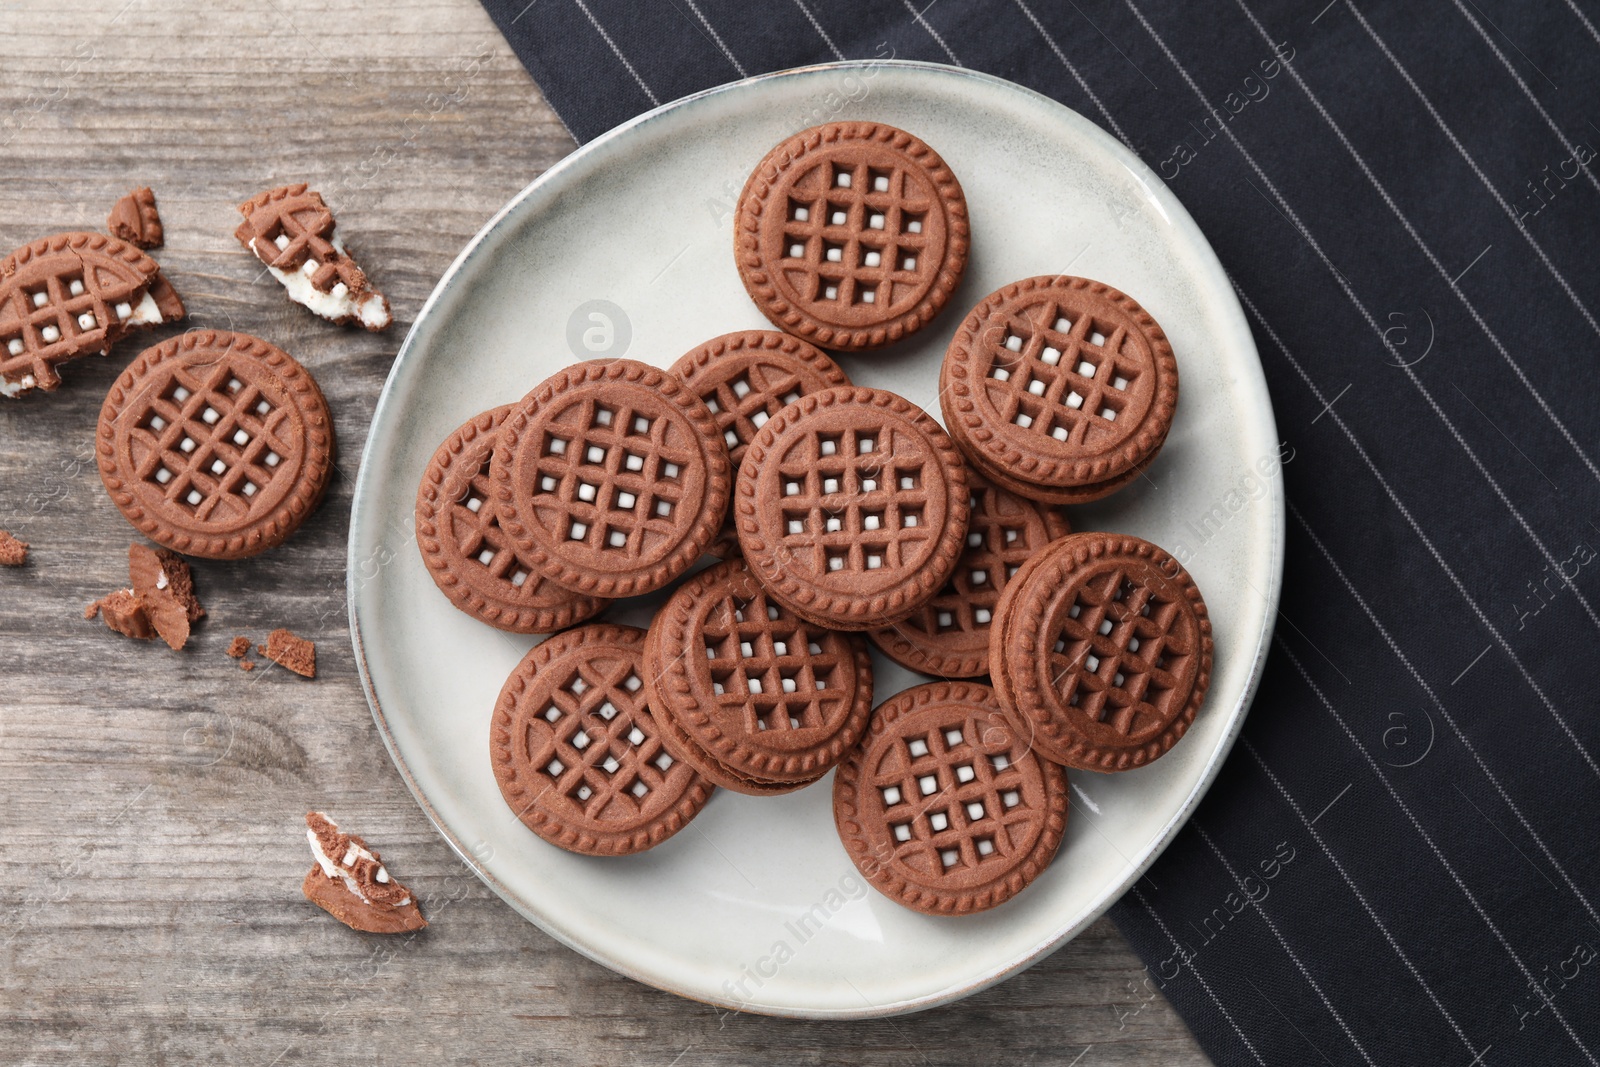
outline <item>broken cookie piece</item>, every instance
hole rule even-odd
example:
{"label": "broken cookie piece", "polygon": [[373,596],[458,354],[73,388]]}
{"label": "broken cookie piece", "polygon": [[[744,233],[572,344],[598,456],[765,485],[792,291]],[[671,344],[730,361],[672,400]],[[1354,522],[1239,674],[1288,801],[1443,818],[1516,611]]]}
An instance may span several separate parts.
{"label": "broken cookie piece", "polygon": [[174,651],[180,650],[187,644],[192,624],[207,614],[195,594],[192,574],[188,565],[178,554],[166,549],[154,549],[135,543],[129,548],[129,573],[133,590],[140,599],[154,629]]}
{"label": "broken cookie piece", "polygon": [[419,930],[427,925],[410,891],[391,877],[377,854],[358,836],[341,833],[333,819],[317,811],[306,814],[307,838],[316,862],[301,884],[305,897],[351,928],[371,933],[395,933]]}
{"label": "broken cookie piece", "polygon": [[135,543],[128,549],[130,588],[119,590],[85,608],[84,619],[92,619],[99,615],[113,631],[145,641],[158,635],[175,651],[181,650],[189,640],[191,623],[205,616],[206,612],[196,596],[191,572],[186,562],[175,553],[164,549],[154,549]]}
{"label": "broken cookie piece", "polygon": [[293,672],[307,678],[316,678],[316,650],[313,642],[299,637],[286,629],[280,628],[269,633],[267,643],[258,647],[257,652]]}
{"label": "broken cookie piece", "polygon": [[15,398],[36,390],[53,390],[61,384],[56,368],[64,362],[93,353],[108,354],[113,344],[134,327],[156,325],[184,318],[184,305],[153,259],[130,244],[98,233],[74,232],[42,238],[14,251],[0,262],[0,394]]}
{"label": "broken cookie piece", "polygon": [[157,595],[170,598],[183,609],[186,619],[192,623],[205,617],[207,613],[196,594],[191,570],[187,562],[177,553],[165,548],[151,548],[141,544],[130,544],[129,557],[130,580],[136,592],[147,599]]}
{"label": "broken cookie piece", "polygon": [[240,205],[244,220],[236,230],[236,238],[265,264],[294,300],[320,316],[339,324],[356,323],[371,331],[382,331],[393,321],[388,300],[370,284],[364,272],[350,256],[337,229],[336,220],[320,195],[302,183],[269,190]]}
{"label": "broken cookie piece", "polygon": [[165,238],[152,188],[142,187],[132,191],[116,202],[107,220],[107,230],[112,236],[146,250],[161,247]]}
{"label": "broken cookie piece", "polygon": [[157,634],[141,600],[131,588],[119,590],[91,604],[85,609],[83,617],[87,620],[100,616],[109,628],[118,633],[140,640],[150,640]]}
{"label": "broken cookie piece", "polygon": [[0,529],[0,566],[20,567],[26,564],[28,556],[29,544],[19,540],[7,531]]}

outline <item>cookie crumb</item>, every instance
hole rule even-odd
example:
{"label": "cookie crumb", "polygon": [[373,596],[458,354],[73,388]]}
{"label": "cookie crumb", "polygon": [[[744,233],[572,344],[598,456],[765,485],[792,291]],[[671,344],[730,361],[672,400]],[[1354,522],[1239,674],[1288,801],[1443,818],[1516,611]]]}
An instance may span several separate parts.
{"label": "cookie crumb", "polygon": [[240,661],[239,668],[243,671],[251,671],[255,669],[256,663],[248,657],[252,650],[252,643],[248,637],[241,635],[234,638],[227,649],[227,655]]}
{"label": "cookie crumb", "polygon": [[28,556],[29,544],[19,540],[7,531],[0,529],[0,566],[20,567],[26,564]]}
{"label": "cookie crumb", "polygon": [[316,650],[313,642],[299,637],[286,629],[280,628],[269,633],[267,644],[258,646],[257,652],[293,672],[307,678],[316,678]]}
{"label": "cookie crumb", "polygon": [[109,628],[118,633],[140,640],[149,640],[157,635],[141,600],[131,588],[119,590],[91,604],[85,609],[83,617],[87,620],[100,616]]}
{"label": "cookie crumb", "polygon": [[322,812],[311,812],[306,815],[307,837],[315,862],[301,884],[304,896],[352,929],[375,933],[398,933],[418,930],[428,925],[409,890],[391,877],[378,855],[358,836],[341,833],[336,823]]}
{"label": "cookie crumb", "polygon": [[304,182],[265,191],[239,206],[244,219],[234,233],[238,241],[264,263],[294,301],[336,324],[358,324],[373,332],[384,330],[392,323],[390,302],[371,283],[345,247],[332,213],[319,193],[309,189]]}
{"label": "cookie crumb", "polygon": [[152,189],[148,187],[140,187],[127,194],[115,203],[107,220],[107,231],[113,236],[145,250],[162,247],[164,234]]}

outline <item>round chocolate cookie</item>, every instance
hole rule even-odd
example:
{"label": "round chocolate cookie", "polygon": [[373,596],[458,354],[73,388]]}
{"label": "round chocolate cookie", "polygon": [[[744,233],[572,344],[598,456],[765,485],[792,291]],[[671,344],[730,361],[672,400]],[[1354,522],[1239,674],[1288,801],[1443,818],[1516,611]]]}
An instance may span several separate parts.
{"label": "round chocolate cookie", "polygon": [[915,405],[892,392],[862,388],[840,388],[809,395],[772,417],[748,448],[736,482],[735,517],[743,556],[774,598],[807,619],[839,630],[878,629],[909,616],[937,592],[955,569],[967,532],[969,508],[967,476],[958,451],[936,421]]}
{"label": "round chocolate cookie", "polygon": [[876,349],[923,327],[942,309],[966,268],[970,227],[962,188],[942,159],[927,145],[909,133],[883,124],[839,122],[804,130],[775,147],[754,170],[741,193],[735,222],[735,258],[742,280],[761,311],[778,327],[833,350]]}
{"label": "round chocolate cookie", "polygon": [[867,735],[839,767],[834,779],[833,812],[840,837],[855,866],[876,889],[907,907],[930,914],[972,914],[1001,904],[1023,890],[1051,862],[1062,841],[1068,814],[1066,772],[1032,753],[1025,737],[1014,732],[989,686],[968,682],[935,682],[907,689],[874,709]]}
{"label": "round chocolate cookie", "polygon": [[1134,472],[1155,458],[1170,428],[1178,396],[1178,366],[1163,331],[1135,300],[1101,283],[1068,276],[1028,278],[992,293],[966,317],[948,348],[941,371],[941,402],[947,427],[976,466],[1015,492],[1056,503],[1084,503],[1110,494],[1138,475]]}
{"label": "round chocolate cookie", "polygon": [[1025,564],[1002,595],[991,634],[990,664],[996,692],[1017,730],[1030,734],[1035,751],[1061,765],[1099,771],[1120,771],[1148,764],[1169,750],[1190,726],[1210,684],[1213,659],[1212,627],[1202,598],[1189,573],[1167,552],[1134,536],[1085,532],[1060,539]]}
{"label": "round chocolate cookie", "polygon": [[[848,376],[822,351],[800,339],[774,331],[744,331],[718,336],[684,355],[670,368],[706,403],[729,450],[731,469],[736,472],[749,442],[774,413],[805,395],[829,388],[851,385]],[[738,555],[738,543],[731,515],[707,551],[723,559]]]}
{"label": "round chocolate cookie", "polygon": [[676,376],[630,359],[583,362],[551,376],[523,400],[501,426],[490,471],[501,525],[516,552],[548,578],[570,589],[605,598],[648,593],[674,580],[698,560],[724,522],[731,479],[727,450],[710,411]]}
{"label": "round chocolate cookie", "polygon": [[152,540],[181,554],[233,560],[253,555],[282,543],[320,502],[333,471],[335,440],[328,407],[311,373],[280,349],[248,334],[194,330],[145,350],[111,386],[99,419],[96,452],[101,477],[114,502],[133,525]]}
{"label": "round chocolate cookie", "polygon": [[415,516],[418,548],[433,580],[458,608],[499,629],[521,633],[545,633],[559,630],[599,614],[609,602],[574,592],[545,579],[513,549],[499,522],[500,505],[494,500],[489,471],[497,431],[513,407],[506,405],[474,417],[451,434],[435,454],[423,476],[418,493]]}
{"label": "round chocolate cookie", "polygon": [[859,740],[872,705],[872,673],[865,640],[809,624],[770,598],[742,560],[731,560],[702,571],[686,582],[658,612],[650,628],[645,658],[650,708],[661,726],[668,748],[713,783],[738,792],[760,795],[788,792],[818,780]]}
{"label": "round chocolate cookie", "polygon": [[490,758],[504,799],[525,825],[551,843],[574,852],[595,855],[624,855],[646,850],[674,835],[701,810],[714,787],[663,748],[658,728],[646,704],[643,655],[646,633],[637,628],[591,623],[556,635],[531,649],[508,678],[498,698],[491,725]]}
{"label": "round chocolate cookie", "polygon": [[155,261],[132,245],[98,233],[71,232],[40,239],[14,251],[0,263],[0,394],[17,397],[35,389],[52,390],[59,386],[58,364],[91,353],[107,354],[114,342],[136,325],[153,325],[183,317],[183,305],[162,276]]}
{"label": "round chocolate cookie", "polygon": [[969,470],[971,513],[965,547],[951,577],[933,598],[907,618],[891,626],[871,631],[868,636],[886,655],[910,669],[942,677],[979,677],[989,672],[989,640],[995,609],[1002,591],[1024,563],[1050,542],[1070,532],[1070,524],[1059,512],[1001,489]]}

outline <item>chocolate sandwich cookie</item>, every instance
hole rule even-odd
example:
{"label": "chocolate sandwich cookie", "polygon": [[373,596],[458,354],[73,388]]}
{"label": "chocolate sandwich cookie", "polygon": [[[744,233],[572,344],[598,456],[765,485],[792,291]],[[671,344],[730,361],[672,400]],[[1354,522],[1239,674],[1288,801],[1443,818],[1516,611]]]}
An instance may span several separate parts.
{"label": "chocolate sandwich cookie", "polygon": [[1133,536],[1085,532],[1059,539],[1023,566],[1001,597],[991,633],[990,665],[996,691],[1016,730],[1032,737],[1032,745],[1043,757],[1066,766],[1108,772],[1143,766],[1167,752],[1189,728],[1210,684],[1213,659],[1212,627],[1200,592],[1179,562],[1161,548]]}
{"label": "chocolate sandwich cookie", "polygon": [[948,349],[942,366],[940,397],[947,427],[975,466],[1000,484],[1033,498],[1058,503],[1084,503],[1110,494],[1133,479],[1160,449],[1171,426],[1178,395],[1178,369],[1170,344],[1154,319],[1132,298],[1099,282],[1068,276],[1033,277],[1004,287],[983,300],[963,321]]}
{"label": "chocolate sandwich cookie", "polygon": [[373,285],[346,248],[332,213],[318,192],[309,189],[304,182],[264,191],[239,206],[244,219],[235,232],[236,239],[254,254],[284,287],[291,299],[336,324],[358,324],[371,332],[383,331],[392,321],[390,303]]}
{"label": "chocolate sandwich cookie", "polygon": [[731,476],[726,446],[706,405],[674,375],[630,359],[582,362],[557,373],[533,390],[502,423],[490,468],[500,526],[516,552],[544,576],[569,589],[600,597],[636,595],[657,589],[681,575],[698,560],[724,522]]}
{"label": "chocolate sandwich cookie", "polygon": [[[803,396],[824,389],[851,385],[848,376],[823,352],[802,340],[776,331],[744,331],[718,336],[684,355],[670,368],[706,403],[729,450],[731,469],[737,471],[747,444],[774,413]],[[738,555],[737,537],[730,518],[708,550],[723,559]]]}
{"label": "chocolate sandwich cookie", "polygon": [[597,615],[609,602],[566,589],[543,577],[534,565],[520,558],[501,527],[489,472],[497,431],[513,408],[509,404],[475,416],[452,433],[435,454],[424,473],[418,493],[415,515],[418,548],[433,580],[458,608],[498,629],[521,633],[553,632]]}
{"label": "chocolate sandwich cookie", "polygon": [[948,678],[977,677],[989,673],[989,640],[995,609],[1003,590],[1022,565],[1050,542],[1070,532],[1070,523],[1058,512],[993,485],[974,472],[968,471],[971,512],[965,546],[952,576],[933,598],[908,617],[892,626],[869,632],[869,637],[886,655],[912,670]]}
{"label": "chocolate sandwich cookie", "polygon": [[749,445],[736,482],[735,519],[743,555],[773,597],[806,619],[841,630],[878,629],[904,618],[932,598],[954,571],[967,534],[969,503],[966,472],[953,443],[933,418],[897,394],[865,388],[840,388],[809,395],[773,416]]}
{"label": "chocolate sandwich cookie", "polygon": [[1032,753],[1025,737],[1013,731],[988,686],[969,682],[935,682],[907,689],[874,709],[867,735],[839,767],[834,780],[833,804],[836,827],[854,865],[876,889],[908,908],[934,915],[968,915],[999,905],[1019,893],[1048,866],[1060,846],[1069,814],[1066,773]]}
{"label": "chocolate sandwich cookie", "polygon": [[0,394],[16,398],[36,389],[53,390],[61,383],[56,367],[69,360],[93,353],[107,354],[115,342],[136,326],[152,326],[181,319],[185,312],[180,298],[161,274],[155,261],[134,246],[101,234],[73,232],[35,240],[0,261]]}
{"label": "chocolate sandwich cookie", "polygon": [[754,170],[740,195],[735,224],[735,258],[742,280],[759,309],[779,328],[831,349],[848,351],[882,347],[922,328],[942,309],[965,270],[969,244],[967,206],[959,181],[933,149],[909,133],[883,124],[840,122],[804,130],[775,147]]}
{"label": "chocolate sandwich cookie", "polygon": [[658,612],[649,630],[645,658],[649,703],[669,749],[713,783],[738,792],[759,795],[788,792],[814,782],[836,764],[859,739],[872,705],[872,673],[865,640],[809,624],[769,597],[742,560],[730,560],[700,572],[687,581]]}
{"label": "chocolate sandwich cookie", "polygon": [[132,524],[153,541],[186,555],[237,560],[282,543],[320,502],[333,470],[335,439],[327,403],[309,372],[280,349],[250,335],[219,331],[192,331],[145,350],[111,386],[101,412],[95,449],[101,477],[114,502]]}
{"label": "chocolate sandwich cookie", "polygon": [[625,855],[649,849],[676,833],[701,810],[714,787],[662,746],[659,728],[645,702],[644,630],[593,623],[553,636],[533,648],[510,675],[499,696],[491,724],[490,757],[503,797],[523,823],[546,840],[570,851],[593,855]]}

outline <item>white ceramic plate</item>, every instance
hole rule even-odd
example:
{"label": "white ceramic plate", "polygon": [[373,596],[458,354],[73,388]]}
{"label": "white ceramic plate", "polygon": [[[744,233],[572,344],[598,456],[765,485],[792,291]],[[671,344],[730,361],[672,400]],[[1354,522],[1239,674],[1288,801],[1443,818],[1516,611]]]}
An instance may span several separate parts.
{"label": "white ceramic plate", "polygon": [[[1274,421],[1253,341],[1223,270],[1187,212],[1147,167],[1088,120],[1045,97],[995,78],[936,65],[893,62],[818,66],[752,79],[666,105],[593,141],[538,178],[485,227],[442,278],[402,348],[376,410],[355,494],[348,559],[351,630],[375,719],[396,765],[434,823],[466,862],[513,907],[565,944],[626,975],[681,995],[745,1010],[806,1017],[857,1017],[910,1011],[952,1001],[1016,973],[1088,926],[1140,875],[1194,809],[1236,736],[1257,682],[1282,580],[1283,507]],[[906,910],[864,886],[837,838],[831,815],[831,780],[778,799],[718,793],[691,826],[650,853],[616,860],[576,856],[549,845],[521,825],[502,799],[488,764],[488,725],[499,686],[533,641],[501,634],[459,612],[435,589],[413,545],[413,505],[420,476],[437,444],[473,413],[517,399],[550,373],[582,356],[624,354],[662,367],[713,334],[768,325],[742,289],[731,254],[733,203],[748,173],[769,148],[800,128],[835,119],[877,119],[912,131],[935,147],[962,181],[971,211],[972,257],[961,287],[936,323],[891,351],[840,360],[857,383],[896,390],[935,414],[940,357],[965,311],[1000,285],[1031,275],[1069,273],[1097,278],[1135,295],[1166,329],[1181,363],[1181,398],[1175,425],[1151,476],[1100,505],[1073,512],[1078,527],[1135,532],[1181,555],[1204,593],[1215,624],[1216,664],[1210,697],[1186,738],[1154,766],[1117,776],[1073,773],[1073,813],[1055,863],[1020,897],[980,916],[936,919]],[[923,679],[875,656],[877,700]],[[659,596],[613,611],[611,618],[645,626]]]}

